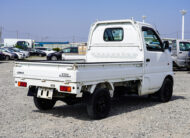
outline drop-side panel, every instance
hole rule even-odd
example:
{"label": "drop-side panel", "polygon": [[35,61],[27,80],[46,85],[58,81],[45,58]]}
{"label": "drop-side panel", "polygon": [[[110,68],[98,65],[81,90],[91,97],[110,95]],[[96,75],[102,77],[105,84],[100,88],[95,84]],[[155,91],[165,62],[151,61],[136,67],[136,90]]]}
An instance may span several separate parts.
{"label": "drop-side panel", "polygon": [[123,63],[117,63],[97,64],[83,65],[79,65],[76,75],[76,81],[79,82],[84,83],[84,84],[88,82],[101,82],[108,81],[112,82],[117,81],[122,81],[126,80],[142,78],[143,72],[143,63],[141,62],[125,62]]}

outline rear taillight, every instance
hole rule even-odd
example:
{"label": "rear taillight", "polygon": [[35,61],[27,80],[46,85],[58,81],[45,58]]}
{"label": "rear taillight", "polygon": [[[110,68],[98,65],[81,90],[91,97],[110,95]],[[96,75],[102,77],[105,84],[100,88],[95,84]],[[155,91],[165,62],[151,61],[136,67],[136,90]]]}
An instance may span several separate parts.
{"label": "rear taillight", "polygon": [[60,86],[60,91],[72,92],[71,91],[71,87],[69,86]]}
{"label": "rear taillight", "polygon": [[18,86],[21,87],[27,87],[27,83],[25,82],[18,82]]}

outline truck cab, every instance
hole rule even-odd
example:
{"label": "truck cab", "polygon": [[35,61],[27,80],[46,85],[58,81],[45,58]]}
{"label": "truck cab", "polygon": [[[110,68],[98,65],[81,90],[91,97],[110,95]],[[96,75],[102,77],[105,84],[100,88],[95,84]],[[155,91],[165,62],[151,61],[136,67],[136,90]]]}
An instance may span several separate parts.
{"label": "truck cab", "polygon": [[68,104],[76,103],[81,100],[84,100],[87,105],[87,111],[90,118],[99,119],[106,117],[109,113],[111,104],[110,103],[112,98],[116,97],[122,93],[140,95],[138,96],[147,95],[154,96],[162,102],[167,102],[172,98],[174,80],[173,79],[172,62],[171,55],[168,49],[169,45],[168,42],[162,42],[157,32],[150,24],[138,22],[133,20],[115,20],[111,21],[99,21],[93,24],[90,30],[87,49],[84,61],[45,61],[38,62],[34,61],[26,62],[19,62],[15,63],[14,71],[15,83],[16,87],[29,87],[28,96],[33,96],[36,107],[41,110],[47,110],[53,108],[57,100],[61,100]]}

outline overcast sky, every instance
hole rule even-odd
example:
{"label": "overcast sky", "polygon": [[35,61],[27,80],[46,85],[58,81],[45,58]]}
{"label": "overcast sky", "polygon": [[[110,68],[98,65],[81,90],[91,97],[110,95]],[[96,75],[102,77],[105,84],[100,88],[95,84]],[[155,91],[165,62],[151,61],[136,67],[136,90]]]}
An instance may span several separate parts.
{"label": "overcast sky", "polygon": [[142,15],[146,15],[147,17],[146,21],[156,27],[162,36],[163,37],[177,37],[181,38],[181,15],[179,11],[183,9],[188,11],[185,17],[185,38],[190,39],[190,0],[0,0],[0,24],[3,28],[3,38],[16,38],[17,36],[20,38],[31,38],[37,41],[87,41],[89,29],[91,24],[97,20],[127,19],[133,17],[135,20],[142,21]]}

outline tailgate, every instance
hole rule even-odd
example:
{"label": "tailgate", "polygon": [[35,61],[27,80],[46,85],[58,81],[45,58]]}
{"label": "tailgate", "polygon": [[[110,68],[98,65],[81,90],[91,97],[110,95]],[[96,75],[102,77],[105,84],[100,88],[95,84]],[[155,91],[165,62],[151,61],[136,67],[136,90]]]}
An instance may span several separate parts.
{"label": "tailgate", "polygon": [[76,70],[73,70],[73,65],[75,64],[67,64],[49,63],[31,62],[16,62],[14,68],[14,77],[17,78],[37,79],[44,80],[61,81],[65,82],[66,81],[72,82],[76,82]]}

